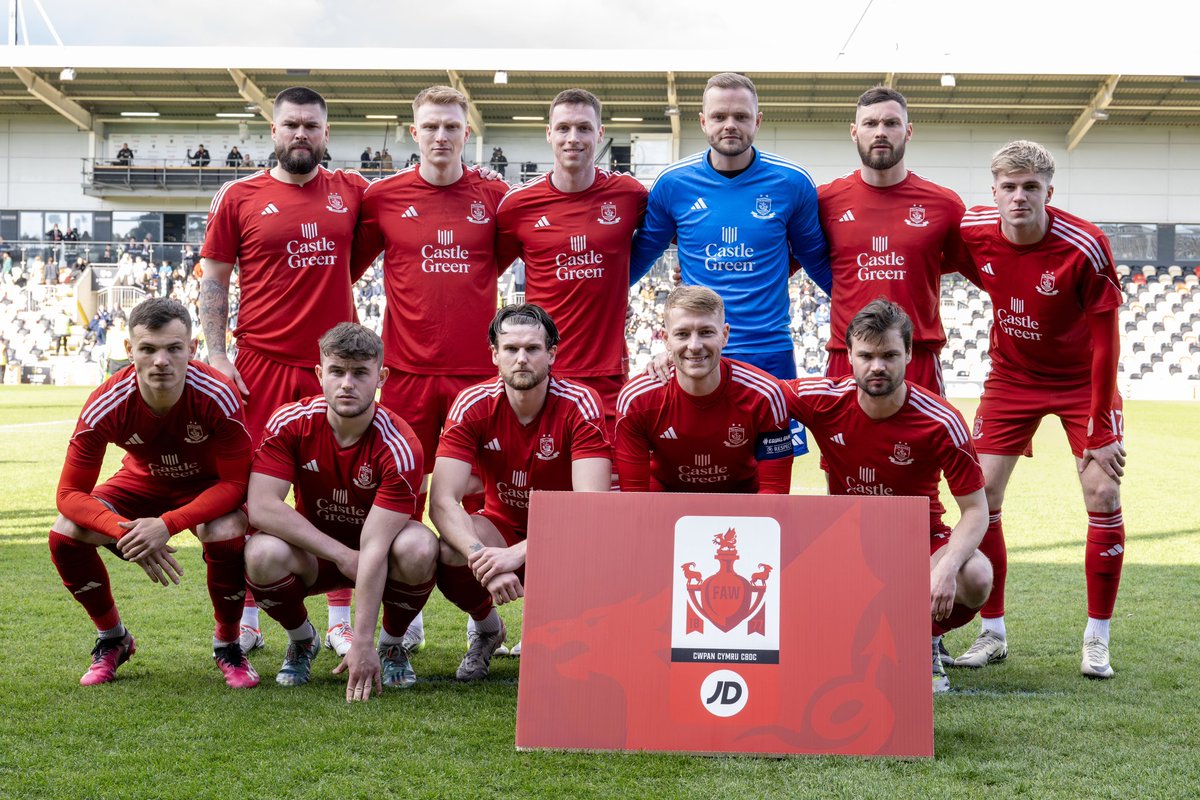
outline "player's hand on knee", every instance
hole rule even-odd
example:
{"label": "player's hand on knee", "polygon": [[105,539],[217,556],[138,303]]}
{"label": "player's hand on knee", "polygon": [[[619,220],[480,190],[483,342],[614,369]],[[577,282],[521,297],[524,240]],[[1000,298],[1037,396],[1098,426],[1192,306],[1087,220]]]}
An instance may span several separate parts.
{"label": "player's hand on knee", "polygon": [[938,621],[947,618],[952,612],[957,592],[957,571],[942,567],[949,563],[944,559],[935,566],[930,575],[931,585],[931,616]]}
{"label": "player's hand on knee", "polygon": [[510,548],[492,547],[486,547],[469,555],[468,561],[475,576],[482,585],[488,586],[491,581],[502,573],[509,573],[513,572],[524,564],[524,558]]}
{"label": "player's hand on knee", "polygon": [[1085,449],[1080,465],[1080,472],[1084,472],[1090,463],[1095,462],[1110,478],[1119,484],[1124,474],[1124,468],[1126,461],[1126,455],[1123,445],[1119,439],[1105,446],[1094,449]]}
{"label": "player's hand on knee", "polygon": [[499,575],[484,585],[491,594],[495,605],[501,605],[516,600],[524,596],[523,587],[518,577],[513,572],[507,572]]}
{"label": "player's hand on knee", "polygon": [[131,521],[118,523],[126,532],[117,542],[117,546],[124,557],[137,562],[150,552],[156,552],[165,547],[170,538],[170,532],[161,518],[139,518]]}
{"label": "player's hand on knee", "polygon": [[165,546],[159,550],[151,552],[136,559],[130,559],[139,565],[147,574],[153,582],[166,586],[172,583],[178,585],[183,574],[183,570],[172,554],[176,552],[174,548]]}

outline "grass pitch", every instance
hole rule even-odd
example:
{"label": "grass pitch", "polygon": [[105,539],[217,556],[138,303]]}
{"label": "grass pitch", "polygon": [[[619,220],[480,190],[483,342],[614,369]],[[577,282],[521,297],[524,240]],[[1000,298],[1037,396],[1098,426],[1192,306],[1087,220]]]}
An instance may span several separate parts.
{"label": "grass pitch", "polygon": [[[483,685],[459,686],[451,678],[465,646],[461,615],[436,594],[426,611],[428,648],[413,660],[421,681],[416,687],[355,708],[344,704],[344,679],[327,673],[336,661],[326,652],[318,659],[312,686],[286,690],[271,681],[286,644],[282,631],[264,616],[268,645],[252,657],[265,682],[252,692],[228,691],[210,660],[211,621],[199,548],[190,536],[178,537],[186,575],[183,586],[163,588],[105,554],[124,619],[138,639],[138,651],[111,685],[84,689],[76,682],[86,666],[93,633],[81,608],[66,595],[49,559],[45,538],[55,516],[53,495],[67,440],[87,389],[50,387],[0,388],[0,597],[0,798],[133,798],[490,797],[956,797],[981,796],[1194,797],[1200,794],[1200,603],[1200,515],[1195,500],[1200,404],[1127,403],[1129,470],[1123,489],[1128,548],[1113,631],[1114,681],[1092,682],[1077,674],[1085,604],[1083,573],[1084,508],[1063,433],[1048,421],[1035,442],[1036,458],[1019,464],[1004,507],[1010,562],[1008,599],[1009,661],[978,672],[951,670],[952,693],[935,699],[935,760],[920,762],[834,758],[759,758],[516,753],[513,746],[518,662],[496,658],[491,679]],[[824,486],[813,455],[798,463],[792,483],[812,493]],[[976,623],[947,637],[952,653],[964,649],[978,628]],[[503,610],[511,630],[520,629],[518,607]],[[319,625],[325,612],[315,598],[309,608]],[[974,404],[959,404],[969,421]]]}

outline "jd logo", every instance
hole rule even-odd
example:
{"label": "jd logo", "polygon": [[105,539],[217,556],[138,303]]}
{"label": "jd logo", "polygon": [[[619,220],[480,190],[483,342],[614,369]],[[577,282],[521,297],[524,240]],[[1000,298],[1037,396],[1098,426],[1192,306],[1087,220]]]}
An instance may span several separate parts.
{"label": "jd logo", "polygon": [[702,683],[700,689],[700,700],[705,709],[717,717],[732,717],[743,710],[748,700],[748,687],[744,679],[737,673],[731,670],[718,670],[709,674]]}

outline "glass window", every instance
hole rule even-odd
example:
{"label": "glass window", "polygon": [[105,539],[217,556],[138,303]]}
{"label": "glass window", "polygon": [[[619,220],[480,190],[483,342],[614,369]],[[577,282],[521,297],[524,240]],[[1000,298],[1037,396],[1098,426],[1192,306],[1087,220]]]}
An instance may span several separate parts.
{"label": "glass window", "polygon": [[46,229],[42,212],[37,212],[21,211],[19,218],[19,238],[25,240],[43,240]]}
{"label": "glass window", "polygon": [[1115,260],[1119,262],[1124,261],[1157,261],[1157,226],[1150,224],[1124,224],[1102,223],[1098,225],[1109,238]]}
{"label": "glass window", "polygon": [[152,241],[157,242],[162,240],[162,217],[160,213],[146,212],[119,212],[113,212],[112,232],[113,238],[118,241],[125,241],[131,236],[140,243],[146,235],[150,236]]}
{"label": "glass window", "polygon": [[1200,261],[1200,225],[1177,225],[1175,229],[1175,261]]}
{"label": "glass window", "polygon": [[202,244],[205,238],[206,230],[207,214],[188,214],[186,220],[186,235],[185,242],[194,244]]}
{"label": "glass window", "polygon": [[81,239],[85,237],[90,240],[93,236],[93,212],[72,212],[69,216],[68,226],[76,230]]}

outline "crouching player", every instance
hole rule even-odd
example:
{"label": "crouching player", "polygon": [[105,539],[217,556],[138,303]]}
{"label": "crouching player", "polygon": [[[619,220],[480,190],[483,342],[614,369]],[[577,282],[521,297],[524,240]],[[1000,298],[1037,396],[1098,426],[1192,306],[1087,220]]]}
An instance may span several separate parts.
{"label": "crouching player", "polygon": [[[977,549],[987,527],[987,508],[982,471],[968,430],[959,412],[935,393],[905,381],[905,369],[912,356],[912,323],[901,307],[881,298],[865,306],[848,325],[846,343],[853,377],[836,381],[824,378],[805,378],[787,381],[789,414],[813,430],[828,466],[829,494],[842,495],[928,496],[930,500],[930,559],[933,691],[943,692],[949,689],[941,651],[941,635],[967,623],[985,602],[992,586],[992,565]],[[943,523],[938,488],[943,471],[962,515],[953,530]]]}
{"label": "crouching player", "polygon": [[793,459],[791,437],[784,394],[776,379],[755,367],[721,356],[730,335],[721,298],[712,288],[679,285],[667,298],[664,314],[666,342],[672,366],[666,384],[645,373],[624,386],[617,403],[615,458],[621,491],[723,492],[788,494]]}
{"label": "crouching player", "polygon": [[[532,304],[506,306],[497,313],[488,329],[493,361],[500,377],[462,390],[451,409],[438,451],[430,489],[430,514],[442,537],[437,586],[449,600],[472,617],[468,625],[468,650],[455,675],[461,681],[481,680],[489,674],[491,659],[508,634],[493,606],[524,597],[524,571],[529,500],[531,490],[607,492],[611,485],[611,454],[604,427],[604,408],[596,392],[580,383],[551,377],[559,336],[555,323],[541,307]],[[460,505],[470,484],[472,465],[476,463],[485,488],[485,508],[471,516]]]}
{"label": "crouching player", "polygon": [[[202,545],[216,624],[213,640],[214,658],[230,687],[246,688],[258,685],[259,677],[238,645],[238,626],[244,594],[243,551],[247,520],[239,507],[245,498],[251,446],[236,388],[221,373],[196,360],[189,312],[177,301],[155,297],[139,304],[128,316],[130,339],[125,345],[132,364],[118,371],[87,398],[70,442],[57,491],[58,518],[49,534],[50,556],[66,588],[92,618],[98,632],[91,665],[79,682],[86,686],[113,681],[116,669],[136,652],[135,640],[122,622],[112,596],[109,576],[96,548],[103,545],[123,559],[137,563],[156,584],[179,583],[183,572],[168,541],[175,533],[192,528]],[[127,451],[120,468],[108,481],[96,486],[107,446],[110,442]]]}
{"label": "crouching player", "polygon": [[[402,419],[374,402],[375,393],[387,377],[380,337],[360,325],[341,322],[320,339],[320,363],[315,369],[324,394],[284,405],[273,414],[252,465],[248,504],[251,524],[257,529],[246,544],[246,571],[249,584],[262,609],[283,626],[291,640],[276,682],[290,687],[307,684],[321,642],[307,614],[303,598],[338,588],[355,588],[358,604],[350,650],[333,672],[349,671],[346,701],[365,701],[384,686],[407,688],[416,681],[402,638],[410,622],[424,605],[433,588],[438,543],[430,529],[411,519],[423,474],[423,454],[415,435]],[[376,652],[373,635],[383,606],[382,632]],[[290,488],[295,487],[295,509],[284,502]]]}

